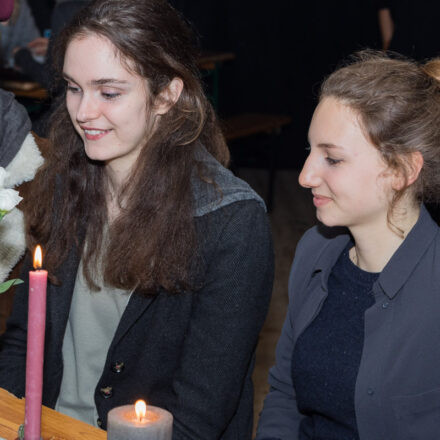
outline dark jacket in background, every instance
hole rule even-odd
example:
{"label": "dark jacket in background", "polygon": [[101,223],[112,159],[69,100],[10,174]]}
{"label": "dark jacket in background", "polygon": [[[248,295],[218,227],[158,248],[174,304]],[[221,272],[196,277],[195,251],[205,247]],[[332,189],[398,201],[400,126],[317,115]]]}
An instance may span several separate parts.
{"label": "dark jacket in background", "polygon": [[[355,409],[360,440],[438,440],[440,423],[440,241],[439,228],[422,205],[420,218],[383,270],[373,286],[375,304],[365,312],[365,334],[363,351],[355,389]],[[289,310],[276,351],[276,365],[271,369],[269,377],[271,389],[265,401],[259,424],[257,440],[297,440],[300,421],[305,416],[298,411],[291,375],[291,359],[296,340],[318,313],[327,295],[327,281],[333,266],[348,242],[349,236],[344,229],[325,229],[334,236],[326,236],[317,226],[307,232],[298,245],[289,281]]]}

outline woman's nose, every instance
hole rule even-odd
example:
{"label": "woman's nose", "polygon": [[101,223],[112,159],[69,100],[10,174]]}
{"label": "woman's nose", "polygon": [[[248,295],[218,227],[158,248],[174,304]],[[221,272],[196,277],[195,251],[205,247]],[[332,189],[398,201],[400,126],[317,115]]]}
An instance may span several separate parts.
{"label": "woman's nose", "polygon": [[300,185],[306,188],[312,188],[316,187],[320,185],[321,179],[319,176],[319,165],[317,164],[315,156],[311,154],[309,154],[300,173],[298,181]]}
{"label": "woman's nose", "polygon": [[100,114],[99,103],[97,103],[93,96],[88,95],[84,94],[81,98],[77,112],[77,122],[85,122],[96,119]]}

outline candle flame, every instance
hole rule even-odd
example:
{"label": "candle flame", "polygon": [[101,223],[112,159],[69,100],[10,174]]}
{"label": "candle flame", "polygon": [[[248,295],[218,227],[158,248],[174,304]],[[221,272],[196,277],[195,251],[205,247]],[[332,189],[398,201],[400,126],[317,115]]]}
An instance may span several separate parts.
{"label": "candle flame", "polygon": [[41,269],[42,267],[42,250],[40,245],[37,245],[37,246],[34,253],[34,258],[33,265],[34,269]]}
{"label": "candle flame", "polygon": [[135,404],[135,410],[137,418],[140,422],[146,415],[146,410],[147,406],[144,400],[137,400]]}

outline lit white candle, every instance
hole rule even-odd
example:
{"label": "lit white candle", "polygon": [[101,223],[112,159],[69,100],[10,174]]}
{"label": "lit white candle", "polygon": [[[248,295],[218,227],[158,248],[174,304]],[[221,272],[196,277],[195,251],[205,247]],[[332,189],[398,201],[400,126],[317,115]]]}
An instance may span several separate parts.
{"label": "lit white candle", "polygon": [[140,400],[134,405],[127,405],[118,407],[113,409],[108,413],[107,436],[107,440],[172,440],[172,431],[173,417],[170,412],[160,408],[152,406],[147,407],[144,401]]}

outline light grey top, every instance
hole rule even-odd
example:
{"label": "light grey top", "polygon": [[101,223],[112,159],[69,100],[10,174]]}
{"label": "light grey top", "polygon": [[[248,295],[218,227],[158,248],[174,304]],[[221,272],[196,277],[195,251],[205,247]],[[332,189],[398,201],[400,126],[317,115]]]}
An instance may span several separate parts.
{"label": "light grey top", "polygon": [[[77,275],[73,294],[71,307],[62,349],[64,365],[63,375],[60,392],[55,409],[60,412],[95,426],[98,416],[94,400],[95,389],[101,375],[109,347],[126,306],[130,297],[130,292],[112,287],[103,287],[100,292],[91,291],[83,276],[82,264],[80,264]],[[102,286],[102,282],[96,279],[98,285]]]}

